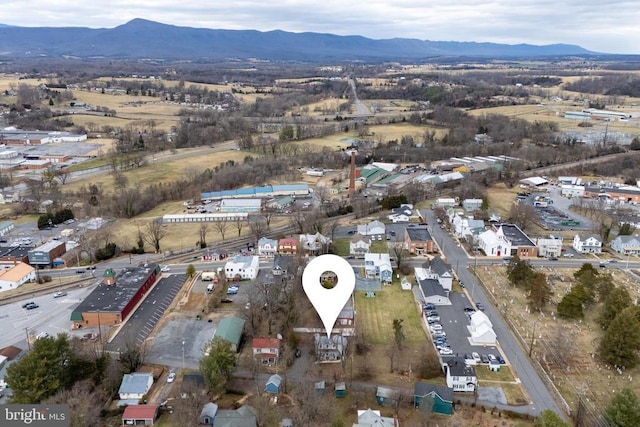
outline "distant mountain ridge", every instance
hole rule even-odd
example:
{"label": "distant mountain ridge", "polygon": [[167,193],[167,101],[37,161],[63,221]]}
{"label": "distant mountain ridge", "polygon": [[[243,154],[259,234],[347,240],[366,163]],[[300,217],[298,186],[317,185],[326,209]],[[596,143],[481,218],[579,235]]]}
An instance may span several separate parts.
{"label": "distant mountain ridge", "polygon": [[341,36],[311,32],[295,33],[278,30],[263,32],[252,30],[227,30],[184,27],[164,24],[142,19],[135,19],[114,28],[95,29],[80,27],[21,27],[0,25],[0,55],[12,57],[55,57],[70,56],[84,58],[96,57],[130,59],[150,58],[171,60],[186,59],[198,60],[243,59],[253,58],[267,60],[292,61],[358,60],[373,61],[416,60],[445,56],[500,57],[526,57],[592,55],[596,53],[575,45],[559,44],[539,46],[527,44],[512,45],[491,43],[432,41],[400,38],[376,40],[360,36]]}

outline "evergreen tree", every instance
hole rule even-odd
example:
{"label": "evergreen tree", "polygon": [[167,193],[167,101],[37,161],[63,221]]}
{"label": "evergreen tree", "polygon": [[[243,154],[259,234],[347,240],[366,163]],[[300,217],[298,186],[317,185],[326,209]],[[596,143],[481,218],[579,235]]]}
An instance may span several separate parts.
{"label": "evergreen tree", "polygon": [[640,408],[637,396],[634,393],[630,388],[624,388],[614,396],[604,411],[604,417],[610,427],[619,427],[640,426]]}
{"label": "evergreen tree", "polygon": [[532,310],[541,311],[549,301],[553,293],[544,273],[538,272],[533,277],[531,281],[531,287],[528,298]]}
{"label": "evergreen tree", "polygon": [[630,369],[636,366],[638,362],[638,350],[640,350],[640,322],[638,319],[638,307],[627,307],[615,317],[615,318],[610,324],[600,343],[599,353],[602,358],[611,365],[618,367]]}
{"label": "evergreen tree", "polygon": [[510,262],[507,268],[507,272],[509,280],[515,286],[529,291],[531,285],[530,282],[533,278],[535,274],[535,271],[529,262],[521,259],[516,255]]}
{"label": "evergreen tree", "polygon": [[622,286],[618,286],[613,289],[605,299],[599,316],[597,320],[601,327],[606,330],[618,314],[631,305],[630,296],[627,290]]}

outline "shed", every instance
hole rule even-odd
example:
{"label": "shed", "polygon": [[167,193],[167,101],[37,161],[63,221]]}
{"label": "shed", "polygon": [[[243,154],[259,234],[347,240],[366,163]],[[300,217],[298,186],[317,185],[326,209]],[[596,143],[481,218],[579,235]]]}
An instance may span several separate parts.
{"label": "shed", "polygon": [[414,406],[417,408],[426,412],[430,412],[447,415],[451,415],[453,412],[453,389],[449,387],[435,385],[422,382],[418,382],[415,386],[414,391]]}
{"label": "shed", "polygon": [[218,411],[218,407],[215,403],[209,402],[204,405],[199,417],[199,423],[206,425],[213,425],[215,417]]}
{"label": "shed", "polygon": [[265,392],[272,394],[278,394],[280,391],[280,387],[282,382],[282,378],[279,374],[275,374],[270,377],[269,378],[266,384],[265,388]]}
{"label": "shed", "polygon": [[316,395],[320,396],[324,395],[326,385],[325,381],[321,381],[314,383],[314,390]]}
{"label": "shed", "polygon": [[344,382],[338,382],[337,384],[336,382],[334,389],[335,393],[335,397],[339,398],[343,398],[346,397],[346,383]]}
{"label": "shed", "polygon": [[122,425],[146,425],[153,426],[158,415],[159,405],[131,405],[126,407],[122,416]]}
{"label": "shed", "polygon": [[395,406],[397,404],[399,397],[399,392],[395,390],[389,388],[377,386],[376,391],[376,400],[379,405]]}

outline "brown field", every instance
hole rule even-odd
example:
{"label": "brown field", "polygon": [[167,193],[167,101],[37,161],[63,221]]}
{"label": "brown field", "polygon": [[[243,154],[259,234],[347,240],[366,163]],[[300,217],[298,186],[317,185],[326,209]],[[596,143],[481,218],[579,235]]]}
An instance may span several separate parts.
{"label": "brown field", "polygon": [[[526,349],[533,342],[533,358],[538,361],[550,371],[555,384],[571,407],[575,409],[576,398],[579,390],[584,390],[594,405],[600,409],[607,404],[612,395],[610,390],[618,390],[626,386],[631,387],[636,393],[640,393],[640,384],[632,380],[640,373],[640,368],[635,368],[619,374],[601,361],[597,355],[597,346],[603,331],[594,323],[600,309],[599,305],[585,312],[585,319],[581,321],[566,321],[555,317],[555,306],[569,290],[573,282],[573,273],[576,269],[560,268],[541,268],[550,280],[554,294],[552,302],[541,314],[528,312],[526,298],[523,292],[510,286],[506,277],[506,267],[478,267],[478,274],[493,297],[496,307],[517,331],[524,341]],[[564,351],[551,344],[551,339],[561,330],[568,331],[568,336],[573,337],[575,348],[567,353],[568,364],[554,364],[555,354]],[[626,287],[633,296],[636,292],[637,284],[635,279],[622,270],[609,269],[607,273],[612,274],[615,283]]]}

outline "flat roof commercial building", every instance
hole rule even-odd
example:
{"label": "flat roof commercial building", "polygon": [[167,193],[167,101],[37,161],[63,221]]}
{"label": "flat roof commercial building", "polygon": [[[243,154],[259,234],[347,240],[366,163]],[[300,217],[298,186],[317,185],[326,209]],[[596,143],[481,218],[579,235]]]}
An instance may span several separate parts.
{"label": "flat roof commercial building", "polygon": [[113,326],[123,321],[132,311],[154,285],[160,274],[160,266],[156,264],[143,264],[136,267],[123,268],[117,275],[113,269],[107,269],[104,274],[102,282],[80,303],[72,313],[70,319],[73,323],[73,329],[77,329],[82,327]]}

